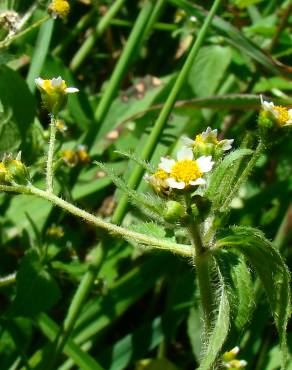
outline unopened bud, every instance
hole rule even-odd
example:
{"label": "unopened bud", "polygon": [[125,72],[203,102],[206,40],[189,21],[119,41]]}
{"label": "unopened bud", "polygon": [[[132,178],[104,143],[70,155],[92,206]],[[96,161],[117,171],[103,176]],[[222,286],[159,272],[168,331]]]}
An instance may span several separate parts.
{"label": "unopened bud", "polygon": [[169,222],[178,222],[182,220],[186,215],[185,209],[181,204],[176,201],[167,201],[166,203],[166,207],[163,214],[165,220]]}

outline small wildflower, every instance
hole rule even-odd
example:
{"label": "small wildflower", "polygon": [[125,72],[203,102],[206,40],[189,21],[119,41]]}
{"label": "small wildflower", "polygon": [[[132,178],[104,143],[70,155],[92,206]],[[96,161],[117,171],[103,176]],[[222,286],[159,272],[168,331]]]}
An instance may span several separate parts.
{"label": "small wildflower", "polygon": [[56,115],[63,109],[67,101],[67,93],[74,93],[80,91],[74,87],[67,87],[66,83],[60,76],[57,78],[47,79],[45,80],[39,77],[35,79],[36,85],[40,91],[43,102],[48,111],[53,114]]}
{"label": "small wildflower", "polygon": [[78,158],[79,163],[84,165],[88,163],[90,161],[90,157],[87,151],[87,147],[84,145],[79,145],[77,149],[76,154]]}
{"label": "small wildflower", "polygon": [[65,19],[68,15],[70,10],[70,6],[68,1],[64,0],[53,0],[50,4],[48,8],[49,13],[51,14],[54,19],[55,19],[58,17]]}
{"label": "small wildflower", "polygon": [[182,138],[184,145],[192,148],[195,156],[196,157],[203,155],[211,155],[217,158],[222,156],[223,152],[231,149],[232,147],[233,139],[228,139],[220,140],[219,141],[217,137],[218,133],[217,129],[212,130],[209,126],[205,131],[200,134],[196,135],[195,140],[185,137]]}
{"label": "small wildflower", "polygon": [[273,120],[277,125],[281,127],[284,126],[292,126],[292,109],[289,109],[285,107],[281,106],[274,105],[274,103],[263,100],[262,94],[261,96],[260,94],[262,112],[264,113],[264,117],[261,118],[269,118]]}
{"label": "small wildflower", "polygon": [[236,346],[231,350],[226,352],[222,355],[223,365],[226,368],[233,370],[240,369],[246,367],[247,363],[245,360],[237,360],[236,357],[240,350],[238,346]]}
{"label": "small wildflower", "polygon": [[188,189],[193,186],[203,185],[207,182],[202,177],[204,173],[211,171],[214,163],[211,156],[202,156],[196,160],[194,160],[193,151],[189,148],[184,147],[177,153],[177,161],[167,158],[162,158],[157,170],[158,171],[151,176],[146,177],[146,181],[149,181],[154,187],[159,186],[182,190],[183,189]]}
{"label": "small wildflower", "polygon": [[61,157],[66,164],[70,167],[72,167],[76,166],[78,162],[78,158],[76,154],[73,150],[69,149],[68,149],[61,151]]}
{"label": "small wildflower", "polygon": [[54,223],[52,226],[48,228],[46,234],[51,237],[53,237],[59,239],[63,237],[64,235],[64,231],[62,227],[60,226],[56,226]]}
{"label": "small wildflower", "polygon": [[60,119],[57,119],[56,122],[56,126],[58,130],[62,133],[63,133],[68,130],[67,126],[66,126],[64,121]]}

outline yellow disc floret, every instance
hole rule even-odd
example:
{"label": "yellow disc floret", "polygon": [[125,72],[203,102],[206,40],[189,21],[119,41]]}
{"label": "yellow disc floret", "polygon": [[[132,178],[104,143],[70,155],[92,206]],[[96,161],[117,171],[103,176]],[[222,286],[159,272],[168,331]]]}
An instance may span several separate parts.
{"label": "yellow disc floret", "polygon": [[155,173],[154,175],[157,179],[162,180],[166,180],[169,176],[169,174],[165,171],[162,169],[158,169]]}
{"label": "yellow disc floret", "polygon": [[195,161],[190,160],[186,159],[186,160],[177,161],[172,167],[170,176],[179,182],[183,182],[188,185],[190,181],[193,181],[201,177],[202,177],[203,173],[200,171],[199,167]]}
{"label": "yellow disc floret", "polygon": [[286,123],[290,118],[290,116],[287,108],[282,106],[274,106],[274,110],[278,113],[277,115],[277,119],[278,123],[282,126],[282,125],[286,124]]}
{"label": "yellow disc floret", "polygon": [[58,16],[62,18],[66,18],[70,10],[70,6],[67,0],[53,0],[49,6],[49,11],[52,13],[53,17],[57,17]]}
{"label": "yellow disc floret", "polygon": [[53,81],[48,79],[43,81],[43,88],[48,94],[57,93],[55,92],[60,92],[65,94],[65,93],[67,86],[64,80],[62,80],[61,84],[57,85],[55,85],[51,82]]}

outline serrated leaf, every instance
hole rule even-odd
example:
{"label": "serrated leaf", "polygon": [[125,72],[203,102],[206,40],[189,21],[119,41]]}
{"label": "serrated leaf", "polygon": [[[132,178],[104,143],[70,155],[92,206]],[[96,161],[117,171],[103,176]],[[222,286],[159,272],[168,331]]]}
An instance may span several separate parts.
{"label": "serrated leaf", "polygon": [[25,316],[32,317],[40,313],[49,309],[57,302],[60,297],[60,291],[56,282],[44,268],[35,252],[31,252],[25,256],[21,262],[20,268],[17,274],[16,281],[16,296],[8,313],[13,316]]}
{"label": "serrated leaf", "polygon": [[[133,224],[129,226],[130,229],[139,233],[147,235],[152,237],[155,236],[156,238],[163,239],[170,241],[174,241],[175,243],[175,238],[174,236],[170,237],[167,236],[167,233],[165,229],[161,226],[153,222],[148,222],[142,223],[142,222],[138,224]],[[134,244],[141,245],[138,243],[134,240],[130,239],[129,241],[130,243],[136,245]]]}
{"label": "serrated leaf", "polygon": [[260,231],[256,229],[248,227],[232,227],[228,236],[220,240],[216,243],[216,247],[234,248],[244,254],[253,268],[257,273],[263,285],[279,335],[282,354],[282,369],[286,369],[287,355],[286,326],[291,313],[291,302],[289,282],[290,280],[289,271],[284,261],[279,253]]}
{"label": "serrated leaf", "polygon": [[237,149],[226,156],[219,164],[212,174],[208,188],[206,192],[206,196],[213,201],[215,208],[220,207],[220,206],[229,193],[226,189],[231,189],[235,179],[232,169],[234,165],[238,165],[238,162],[244,157],[252,154],[254,152],[249,149]]}
{"label": "serrated leaf", "polygon": [[214,253],[215,260],[225,282],[228,291],[228,295],[231,312],[231,316],[233,317],[233,321],[239,332],[243,328],[249,320],[255,306],[253,285],[250,272],[243,257],[236,254],[229,250],[217,249]]}
{"label": "serrated leaf", "polygon": [[151,173],[155,172],[155,168],[148,162],[136,156],[134,153],[121,151],[120,150],[116,150],[115,152],[125,157],[134,161],[147,171]]}
{"label": "serrated leaf", "polygon": [[206,349],[203,354],[203,358],[198,370],[208,370],[212,369],[218,357],[220,351],[225,341],[228,334],[230,322],[230,308],[228,299],[228,295],[225,283],[219,271],[220,286],[221,292],[218,301],[220,302],[217,317],[215,322],[214,327],[211,332],[208,339],[208,343]]}
{"label": "serrated leaf", "polygon": [[163,221],[161,216],[164,208],[163,201],[159,198],[157,196],[153,196],[149,194],[140,193],[128,187],[126,183],[117,175],[112,168],[103,163],[99,162],[95,162],[110,178],[117,187],[125,193],[126,193],[129,198],[129,201],[137,207],[144,213],[152,217],[157,216],[159,220]]}

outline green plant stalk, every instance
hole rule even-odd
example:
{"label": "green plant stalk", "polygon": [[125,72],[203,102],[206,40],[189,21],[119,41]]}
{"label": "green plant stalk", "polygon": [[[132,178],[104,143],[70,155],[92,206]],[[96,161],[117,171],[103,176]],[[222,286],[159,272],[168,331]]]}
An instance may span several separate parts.
{"label": "green plant stalk", "polygon": [[188,257],[192,256],[192,248],[188,245],[180,244],[170,241],[157,238],[129,230],[125,228],[106,221],[87,212],[79,208],[57,196],[49,192],[36,188],[32,185],[28,186],[14,185],[15,186],[4,185],[0,185],[0,191],[22,193],[20,194],[34,195],[46,200],[68,212],[96,226],[105,230],[110,234],[116,235],[125,239],[126,240],[134,240],[138,242],[152,247],[158,249],[167,250],[185,257]]}
{"label": "green plant stalk", "polygon": [[[113,99],[118,89],[122,79],[132,59],[133,55],[137,53],[137,50],[142,43],[143,42],[142,35],[146,35],[144,33],[145,28],[153,10],[154,6],[154,1],[147,1],[141,10],[121,55],[112,74],[106,90],[104,92],[101,99],[95,112],[95,121],[101,124],[107,113],[109,109]],[[95,132],[97,127],[94,127]]]}
{"label": "green plant stalk", "polygon": [[50,135],[48,152],[46,168],[46,190],[51,193],[53,192],[53,184],[54,172],[53,163],[54,151],[56,136],[57,129],[56,124],[56,120],[54,116],[52,114],[51,118],[50,127]]}
{"label": "green plant stalk", "polygon": [[70,68],[73,72],[77,70],[81,65],[84,61],[90,52],[94,45],[96,40],[100,37],[109,25],[111,21],[123,5],[126,0],[116,0],[106,13],[101,19],[98,23],[94,32],[94,33],[88,36],[85,41],[82,45],[77,51],[73,57],[70,64]]}
{"label": "green plant stalk", "polygon": [[54,23],[54,19],[48,19],[40,28],[38,34],[36,44],[32,58],[26,81],[28,85],[31,92],[34,92],[36,87],[35,84],[35,78],[41,74],[44,63],[48,52],[51,39],[53,31]]}
{"label": "green plant stalk", "polygon": [[52,53],[55,57],[56,56],[62,53],[70,43],[72,41],[77,37],[80,33],[88,24],[93,16],[95,12],[94,8],[92,11],[90,11],[83,16],[77,23],[73,30],[65,36],[61,43],[53,49]]}
{"label": "green plant stalk", "polygon": [[6,276],[2,277],[0,277],[0,287],[1,287],[13,284],[16,282],[16,273],[13,273]]}
{"label": "green plant stalk", "polygon": [[105,253],[103,244],[98,247],[96,253],[94,257],[94,264],[89,267],[89,272],[92,272],[86,274],[79,287],[80,294],[75,294],[69,308],[66,318],[64,322],[63,327],[59,332],[58,336],[56,339],[54,348],[51,354],[50,368],[54,368],[55,364],[67,341],[68,337],[69,337],[80,312],[82,306],[87,297],[87,293],[91,288],[102,265]]}
{"label": "green plant stalk", "polygon": [[[167,23],[161,22],[157,22],[153,25],[153,29],[161,31],[172,32],[178,29],[178,26],[174,24]],[[119,26],[123,27],[132,28],[133,26],[133,22],[116,18],[115,18],[111,20],[110,24],[114,26]]]}
{"label": "green plant stalk", "polygon": [[[181,90],[187,78],[189,72],[192,66],[202,44],[213,17],[221,1],[222,0],[215,0],[209,13],[194,43],[188,56],[164,105],[155,123],[148,140],[142,152],[141,157],[144,160],[149,160],[154,152],[156,145],[165,126],[168,118],[174,105],[179,93]],[[143,175],[143,168],[138,165],[134,167],[134,168],[128,182],[128,186],[135,189],[139,183]],[[117,207],[113,216],[113,220],[121,220],[126,211],[127,207],[128,198],[125,194],[121,199]]]}
{"label": "green plant stalk", "polygon": [[190,193],[185,195],[186,210],[189,217],[188,225],[187,229],[189,234],[193,249],[193,263],[196,269],[196,272],[200,295],[204,318],[205,334],[207,334],[210,332],[212,323],[213,301],[213,291],[211,282],[210,278],[209,263],[209,255],[203,243],[199,226],[195,221],[192,213]]}
{"label": "green plant stalk", "polygon": [[13,42],[17,39],[28,33],[36,28],[40,26],[46,21],[51,18],[49,17],[51,16],[47,15],[34,23],[30,26],[28,27],[24,30],[0,42],[0,49],[5,48],[7,48]]}

